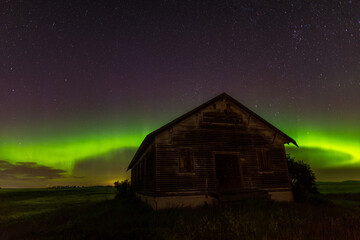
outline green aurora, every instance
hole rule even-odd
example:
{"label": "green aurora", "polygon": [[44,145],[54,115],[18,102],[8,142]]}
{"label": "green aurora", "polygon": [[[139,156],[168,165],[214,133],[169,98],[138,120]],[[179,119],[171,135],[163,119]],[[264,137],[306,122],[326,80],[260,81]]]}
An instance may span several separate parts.
{"label": "green aurora", "polygon": [[[109,126],[105,129],[90,127],[85,127],[80,131],[76,132],[73,127],[71,132],[59,127],[56,132],[43,136],[40,130],[36,137],[26,136],[9,139],[8,137],[6,142],[3,141],[0,146],[0,153],[1,159],[11,163],[24,162],[35,162],[40,165],[48,166],[57,169],[65,170],[69,174],[74,174],[74,168],[75,164],[90,159],[102,158],[112,152],[120,149],[136,149],[141,143],[143,139],[150,130],[140,130],[134,126],[121,129]],[[338,133],[325,131],[321,131],[320,127],[317,128],[313,127],[304,127],[302,131],[289,127],[282,129],[297,141],[299,149],[292,145],[286,147],[287,151],[297,158],[309,163],[314,169],[323,168],[360,167],[360,143],[357,131],[349,131],[347,135],[345,132]],[[119,176],[126,176],[125,169],[131,159],[121,159],[123,173],[119,173]],[[74,135],[70,134],[74,131]],[[38,131],[33,131],[31,134]]]}
{"label": "green aurora", "polygon": [[127,166],[144,138],[149,133],[222,92],[226,92],[295,140],[299,147],[286,145],[286,151],[297,159],[309,163],[320,181],[360,180],[360,44],[360,12],[359,1],[341,1],[331,4],[327,1],[279,1],[275,5],[265,1],[218,1],[214,4],[203,1],[162,1],[146,4],[142,1],[68,1],[64,0],[35,4],[31,1],[1,1],[2,24],[0,30],[0,187],[43,187],[57,185],[83,185],[110,184],[115,180],[128,178]]}
{"label": "green aurora", "polygon": [[71,172],[76,162],[86,158],[100,156],[116,149],[137,147],[143,138],[143,136],[131,136],[113,135],[109,134],[108,136],[102,136],[101,138],[83,137],[78,138],[62,139],[61,140],[44,142],[24,143],[20,144],[13,142],[1,145],[0,150],[0,155],[5,159],[11,162],[36,162],[39,164],[61,169]]}

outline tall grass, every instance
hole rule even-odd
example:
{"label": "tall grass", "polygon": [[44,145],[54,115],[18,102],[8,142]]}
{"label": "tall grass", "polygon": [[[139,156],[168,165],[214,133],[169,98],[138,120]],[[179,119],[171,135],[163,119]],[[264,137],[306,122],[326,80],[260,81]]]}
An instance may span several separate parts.
{"label": "tall grass", "polygon": [[[136,199],[128,196],[115,199],[115,192],[110,193],[102,190],[83,190],[79,189],[77,193],[72,191],[53,192],[39,193],[34,194],[35,198],[31,198],[28,192],[28,198],[22,194],[10,197],[0,193],[0,214],[4,201],[9,209],[9,216],[12,210],[16,211],[18,200],[24,204],[23,209],[49,210],[31,214],[27,216],[3,220],[0,224],[0,239],[250,239],[273,239],[278,240],[287,239],[360,239],[360,200],[357,204],[341,206],[338,201],[350,197],[356,203],[358,196],[348,195],[325,195],[322,200],[310,203],[279,203],[268,201],[242,201],[230,206],[206,206],[194,209],[189,208],[177,209],[166,209],[154,212],[150,207]],[[52,199],[52,203],[43,200],[43,208],[41,198]],[[49,204],[59,207],[49,208]],[[71,199],[76,199],[75,204]]]}

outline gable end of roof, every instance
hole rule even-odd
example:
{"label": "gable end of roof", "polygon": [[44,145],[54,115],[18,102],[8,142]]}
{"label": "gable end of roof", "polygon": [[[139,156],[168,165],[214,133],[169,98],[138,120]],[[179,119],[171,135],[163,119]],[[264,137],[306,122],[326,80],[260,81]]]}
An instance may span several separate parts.
{"label": "gable end of roof", "polygon": [[251,110],[226,93],[225,92],[217,96],[204,103],[190,111],[175,119],[167,124],[152,132],[146,136],[135,154],[128,167],[127,171],[131,169],[144,152],[151,144],[157,135],[181,121],[192,115],[197,112],[209,105],[221,99],[226,98],[233,102],[236,105],[244,110],[252,116],[256,118],[272,129],[276,132],[281,135],[288,140],[288,143],[292,143],[298,147],[296,141],[281,131],[261,117]]}

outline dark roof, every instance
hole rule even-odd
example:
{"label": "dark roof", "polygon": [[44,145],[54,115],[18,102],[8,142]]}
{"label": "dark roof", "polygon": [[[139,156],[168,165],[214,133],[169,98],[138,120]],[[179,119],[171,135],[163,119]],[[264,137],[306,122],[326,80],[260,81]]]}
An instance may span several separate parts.
{"label": "dark roof", "polygon": [[221,99],[226,98],[230,100],[238,106],[247,112],[252,116],[256,118],[261,121],[269,127],[285,138],[290,142],[297,146],[298,146],[295,140],[291,138],[287,135],[265,120],[255,113],[227,94],[223,93],[219,95],[204,103],[192,110],[181,116],[177,118],[165,125],[147,135],[143,141],[138,149],[129,165],[127,170],[130,170],[139,158],[151,143],[158,134],[171,127],[183,120],[187,118],[209,105]]}

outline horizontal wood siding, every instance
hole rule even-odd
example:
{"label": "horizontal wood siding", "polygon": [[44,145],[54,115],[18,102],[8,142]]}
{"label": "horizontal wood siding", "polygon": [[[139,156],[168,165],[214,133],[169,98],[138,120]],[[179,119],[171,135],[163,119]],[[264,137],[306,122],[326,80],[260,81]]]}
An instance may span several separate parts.
{"label": "horizontal wood siding", "polygon": [[131,184],[134,191],[141,194],[151,196],[155,196],[155,157],[156,159],[155,152],[155,148],[154,146],[150,146],[148,150],[132,169],[131,174]]}
{"label": "horizontal wood siding", "polygon": [[[202,193],[204,194],[216,192],[216,186],[217,184],[214,154],[218,152],[237,154],[239,158],[239,162],[242,179],[243,190],[269,188],[285,188],[290,186],[289,181],[283,145],[284,143],[281,138],[276,138],[275,132],[260,122],[246,115],[240,110],[232,108],[231,121],[224,120],[224,113],[215,113],[222,110],[217,109],[213,114],[207,114],[206,122],[203,121],[203,116],[201,112],[190,117],[174,126],[170,129],[159,135],[156,139],[156,195],[162,195],[179,193],[183,194],[192,193]],[[179,172],[179,148],[186,147],[190,148],[193,155],[193,173],[183,173]],[[257,149],[266,149],[270,167],[269,171],[261,171],[258,164],[257,153]],[[219,102],[218,106],[225,106],[226,103]],[[239,120],[235,121],[233,117],[237,115]],[[219,115],[219,121],[215,121],[217,114]],[[210,105],[209,109],[203,109],[206,113],[211,107]],[[216,123],[212,124],[209,120],[210,119]]]}
{"label": "horizontal wood siding", "polygon": [[190,149],[193,155],[193,172],[189,173],[185,173],[179,172],[179,167],[178,163],[179,155],[179,150],[173,145],[158,145],[156,154],[157,156],[157,169],[156,173],[157,179],[157,194],[160,195],[167,193],[181,192],[185,194],[188,192],[197,192],[206,194],[207,191],[215,191],[215,184],[213,176],[215,172],[211,157],[211,152],[205,152],[194,146]]}

